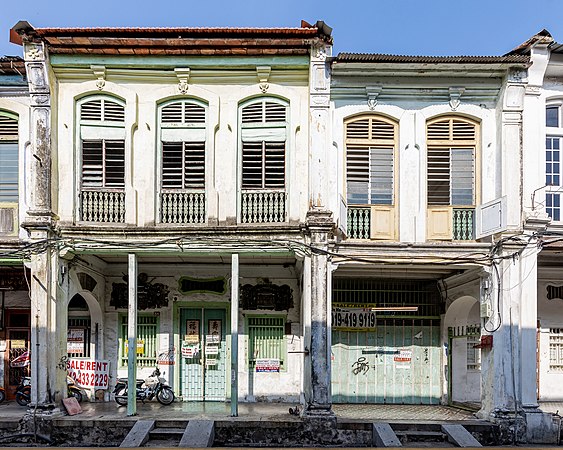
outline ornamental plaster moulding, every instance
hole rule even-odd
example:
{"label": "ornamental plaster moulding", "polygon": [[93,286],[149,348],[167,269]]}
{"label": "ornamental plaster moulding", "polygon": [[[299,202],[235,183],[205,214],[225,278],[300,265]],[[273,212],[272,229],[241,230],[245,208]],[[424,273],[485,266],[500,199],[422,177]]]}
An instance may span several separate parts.
{"label": "ornamental plaster moulding", "polygon": [[44,53],[42,44],[32,43],[25,44],[24,55],[26,61],[39,61],[44,59]]}
{"label": "ornamental plaster moulding", "polygon": [[174,71],[178,80],[178,90],[180,94],[185,95],[187,94],[189,87],[190,68],[175,68]]}
{"label": "ornamental plaster moulding", "polygon": [[450,87],[449,89],[449,93],[450,99],[449,104],[452,111],[456,111],[459,106],[460,106],[461,102],[461,97],[464,92],[465,92],[465,88],[463,87]]}
{"label": "ornamental plaster moulding", "polygon": [[259,84],[259,87],[262,93],[266,93],[269,88],[269,84],[268,83],[271,72],[271,67],[269,66],[257,66],[256,69],[256,73]]}
{"label": "ornamental plaster moulding", "polygon": [[378,98],[382,90],[382,86],[378,85],[374,86],[366,86],[367,104],[369,108],[369,109],[373,111],[378,103]]}
{"label": "ornamental plaster moulding", "polygon": [[105,66],[99,65],[91,65],[90,67],[93,73],[97,80],[96,81],[96,86],[101,92],[105,86],[106,70]]}

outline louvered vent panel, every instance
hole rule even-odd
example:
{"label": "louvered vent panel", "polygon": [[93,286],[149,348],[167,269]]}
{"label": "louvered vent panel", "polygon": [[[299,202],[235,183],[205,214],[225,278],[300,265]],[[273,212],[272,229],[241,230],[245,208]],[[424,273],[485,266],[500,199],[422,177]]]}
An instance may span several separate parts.
{"label": "louvered vent panel", "polygon": [[184,145],[184,161],[185,173],[184,188],[203,188],[205,185],[205,144],[200,142],[195,143],[187,142]]}
{"label": "louvered vent panel", "polygon": [[284,122],[286,119],[286,106],[278,103],[266,102],[265,105],[265,122],[269,123],[270,122]]}
{"label": "louvered vent panel", "polygon": [[363,119],[352,122],[348,123],[346,127],[346,139],[369,139],[369,119]]}
{"label": "louvered vent panel", "polygon": [[265,164],[264,171],[265,173],[264,188],[283,188],[285,185],[285,143],[265,143]]}
{"label": "louvered vent panel", "polygon": [[0,140],[18,140],[18,121],[15,119],[0,115]]}
{"label": "louvered vent panel", "polygon": [[378,147],[370,149],[370,172],[371,204],[380,204],[389,205],[393,203],[393,147]]}
{"label": "louvered vent panel", "polygon": [[450,140],[450,128],[451,120],[442,120],[444,121],[435,122],[429,125],[428,126],[428,140]]}
{"label": "louvered vent panel", "polygon": [[124,141],[120,140],[104,140],[105,148],[105,187],[118,188],[124,188],[125,166],[124,160],[125,154]]}
{"label": "louvered vent panel", "polygon": [[205,109],[203,106],[192,103],[185,102],[185,114],[184,123],[205,123]]}
{"label": "louvered vent panel", "polygon": [[102,121],[102,99],[94,100],[82,103],[81,108],[81,120],[87,120]]}
{"label": "louvered vent panel", "polygon": [[242,188],[262,188],[263,172],[262,160],[263,156],[262,148],[263,142],[243,142],[242,167]]}
{"label": "louvered vent panel", "polygon": [[260,103],[255,103],[247,106],[242,109],[242,123],[259,123],[263,121],[263,102],[258,102]]}
{"label": "louvered vent panel", "polygon": [[465,122],[466,121],[453,120],[453,140],[475,140],[475,125],[471,123]]}
{"label": "louvered vent panel", "polygon": [[428,153],[427,181],[428,183],[428,205],[450,205],[450,148],[428,147]]}
{"label": "louvered vent panel", "polygon": [[394,128],[393,124],[386,122],[374,119],[372,122],[371,132],[372,130],[371,137],[373,139],[394,139]]}
{"label": "louvered vent panel", "polygon": [[112,101],[103,99],[98,99],[85,102],[81,105],[81,120],[100,121],[120,122],[124,122],[125,114],[124,106]]}
{"label": "louvered vent panel", "polygon": [[103,140],[82,140],[82,183],[84,187],[102,187],[103,183]]}
{"label": "louvered vent panel", "polygon": [[182,123],[182,112],[183,108],[181,102],[172,103],[167,105],[162,108],[161,113],[161,123]]}
{"label": "louvered vent panel", "polygon": [[367,182],[369,179],[369,146],[361,146],[357,145],[347,147],[347,181],[363,181]]}
{"label": "louvered vent panel", "polygon": [[183,185],[183,142],[167,142],[163,144],[163,156],[162,179],[162,187],[166,189],[181,189]]}
{"label": "louvered vent panel", "polygon": [[103,100],[104,106],[103,110],[104,114],[103,120],[107,121],[116,122],[124,122],[125,118],[125,113],[124,106],[109,100]]}

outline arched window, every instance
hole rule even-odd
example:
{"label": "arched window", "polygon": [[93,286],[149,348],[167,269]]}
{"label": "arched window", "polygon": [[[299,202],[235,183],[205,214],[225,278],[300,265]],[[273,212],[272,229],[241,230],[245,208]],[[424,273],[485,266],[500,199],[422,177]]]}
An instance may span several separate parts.
{"label": "arched window", "polygon": [[397,126],[396,122],[380,116],[364,116],[351,119],[345,123],[346,137],[346,165],[347,201],[349,205],[394,205],[394,173]]}
{"label": "arched window", "polygon": [[206,105],[194,100],[176,100],[162,105],[160,109],[161,170],[160,223],[204,223],[206,218],[205,207],[206,143]]}
{"label": "arched window", "polygon": [[87,98],[79,103],[79,124],[81,159],[81,220],[99,222],[125,222],[125,111],[124,104],[116,99],[96,96]]}
{"label": "arched window", "polygon": [[546,127],[547,131],[546,138],[546,187],[546,212],[553,221],[561,221],[561,190],[562,186],[561,155],[563,148],[563,100],[554,100],[549,102],[546,108]]}
{"label": "arched window", "polygon": [[429,219],[429,230],[443,228],[446,220],[448,223],[448,232],[439,237],[457,240],[473,240],[475,235],[476,173],[476,156],[479,128],[477,122],[461,117],[441,117],[428,122],[427,127],[427,203],[430,210]]}
{"label": "arched window", "polygon": [[288,106],[286,102],[273,98],[252,100],[242,105],[240,112],[241,158],[241,171],[242,205],[241,218],[243,223],[272,222],[284,222],[286,218],[285,193],[286,183],[286,153],[288,121]]}

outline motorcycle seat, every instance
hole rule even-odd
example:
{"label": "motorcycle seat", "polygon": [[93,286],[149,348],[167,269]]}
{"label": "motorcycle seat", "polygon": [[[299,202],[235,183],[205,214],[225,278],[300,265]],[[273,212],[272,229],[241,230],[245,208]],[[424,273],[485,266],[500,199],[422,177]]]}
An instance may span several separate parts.
{"label": "motorcycle seat", "polygon": [[[128,378],[118,378],[117,381],[119,383],[128,383]],[[137,379],[136,382],[137,384],[142,383],[145,381],[142,379]]]}

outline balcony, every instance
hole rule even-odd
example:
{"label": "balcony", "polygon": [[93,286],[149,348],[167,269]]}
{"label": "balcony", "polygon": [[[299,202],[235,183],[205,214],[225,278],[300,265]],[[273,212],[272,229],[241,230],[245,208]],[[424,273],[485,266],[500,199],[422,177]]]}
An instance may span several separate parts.
{"label": "balcony", "polygon": [[285,190],[243,190],[241,197],[241,223],[255,224],[258,223],[281,223],[286,222],[286,194]]}
{"label": "balcony", "polygon": [[365,240],[369,239],[386,240],[395,240],[397,235],[395,224],[395,209],[393,206],[381,205],[372,205],[370,206],[348,206],[347,211],[347,236],[351,239],[361,239]]}
{"label": "balcony", "polygon": [[471,208],[472,209],[463,209],[453,208],[453,240],[459,241],[474,240],[475,238],[475,210]]}
{"label": "balcony", "polygon": [[80,220],[87,222],[112,223],[125,223],[125,192],[121,189],[83,189],[80,194]]}
{"label": "balcony", "polygon": [[202,224],[206,222],[206,198],[204,190],[194,191],[163,191],[160,195],[160,223],[169,224]]}

